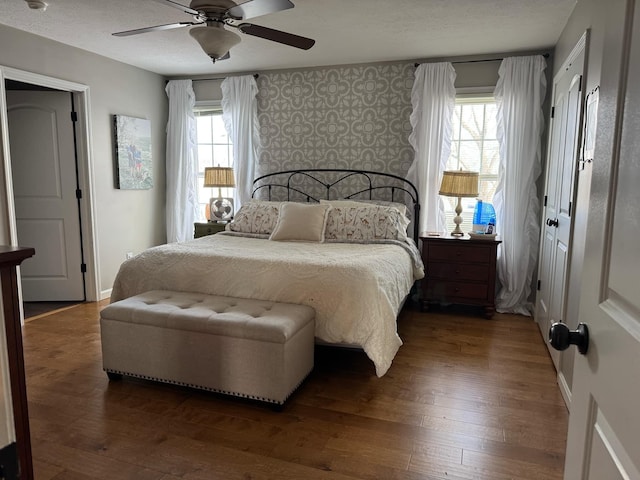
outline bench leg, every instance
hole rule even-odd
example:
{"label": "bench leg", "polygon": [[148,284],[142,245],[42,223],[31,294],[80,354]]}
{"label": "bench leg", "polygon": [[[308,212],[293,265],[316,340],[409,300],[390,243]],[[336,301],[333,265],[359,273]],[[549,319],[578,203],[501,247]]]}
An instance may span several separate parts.
{"label": "bench leg", "polygon": [[118,373],[112,372],[106,372],[108,377],[110,381],[117,381],[122,380],[123,376],[123,375]]}

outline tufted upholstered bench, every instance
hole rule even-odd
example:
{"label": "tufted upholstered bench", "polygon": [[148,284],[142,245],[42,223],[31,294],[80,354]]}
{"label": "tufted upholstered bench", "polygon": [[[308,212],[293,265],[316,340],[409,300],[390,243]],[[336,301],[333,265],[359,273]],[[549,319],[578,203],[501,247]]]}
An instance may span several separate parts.
{"label": "tufted upholstered bench", "polygon": [[100,319],[103,360],[103,367],[111,380],[126,375],[256,399],[281,405],[312,370],[314,358],[314,310],[308,306],[194,293],[155,290],[112,303],[102,310]]}

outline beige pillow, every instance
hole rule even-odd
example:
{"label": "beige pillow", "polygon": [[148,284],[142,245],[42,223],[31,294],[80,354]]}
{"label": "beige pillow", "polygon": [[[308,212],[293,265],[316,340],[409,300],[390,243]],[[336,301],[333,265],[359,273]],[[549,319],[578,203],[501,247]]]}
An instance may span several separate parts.
{"label": "beige pillow", "polygon": [[292,203],[283,203],[280,207],[279,215],[277,223],[269,239],[279,241],[300,241],[323,242],[327,212],[331,209],[330,205],[322,204],[307,204],[290,202]]}

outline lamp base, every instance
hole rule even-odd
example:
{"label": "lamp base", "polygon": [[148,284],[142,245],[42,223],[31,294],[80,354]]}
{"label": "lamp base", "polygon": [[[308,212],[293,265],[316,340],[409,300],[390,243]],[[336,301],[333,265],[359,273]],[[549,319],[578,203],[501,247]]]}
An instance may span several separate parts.
{"label": "lamp base", "polygon": [[451,232],[451,236],[458,237],[464,236],[464,232],[461,230],[460,225],[462,223],[463,219],[461,216],[462,211],[461,198],[462,197],[458,197],[458,202],[455,209],[456,215],[453,220],[455,225],[455,229]]}
{"label": "lamp base", "polygon": [[211,198],[209,203],[210,213],[210,221],[230,221],[233,217],[233,199],[229,198]]}

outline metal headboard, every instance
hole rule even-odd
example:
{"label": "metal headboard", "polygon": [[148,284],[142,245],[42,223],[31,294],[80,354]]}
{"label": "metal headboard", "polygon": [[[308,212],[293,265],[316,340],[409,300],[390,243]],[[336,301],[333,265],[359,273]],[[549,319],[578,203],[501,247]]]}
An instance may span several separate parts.
{"label": "metal headboard", "polygon": [[418,190],[411,182],[399,176],[387,173],[362,170],[342,169],[316,169],[288,170],[270,173],[257,178],[253,181],[252,198],[266,190],[266,199],[288,201],[295,199],[311,202],[319,202],[321,198],[326,200],[341,199],[352,199],[387,200],[406,204],[410,201],[408,206],[413,213],[412,219],[413,225],[413,236],[417,245],[419,233],[419,217],[420,207]]}

